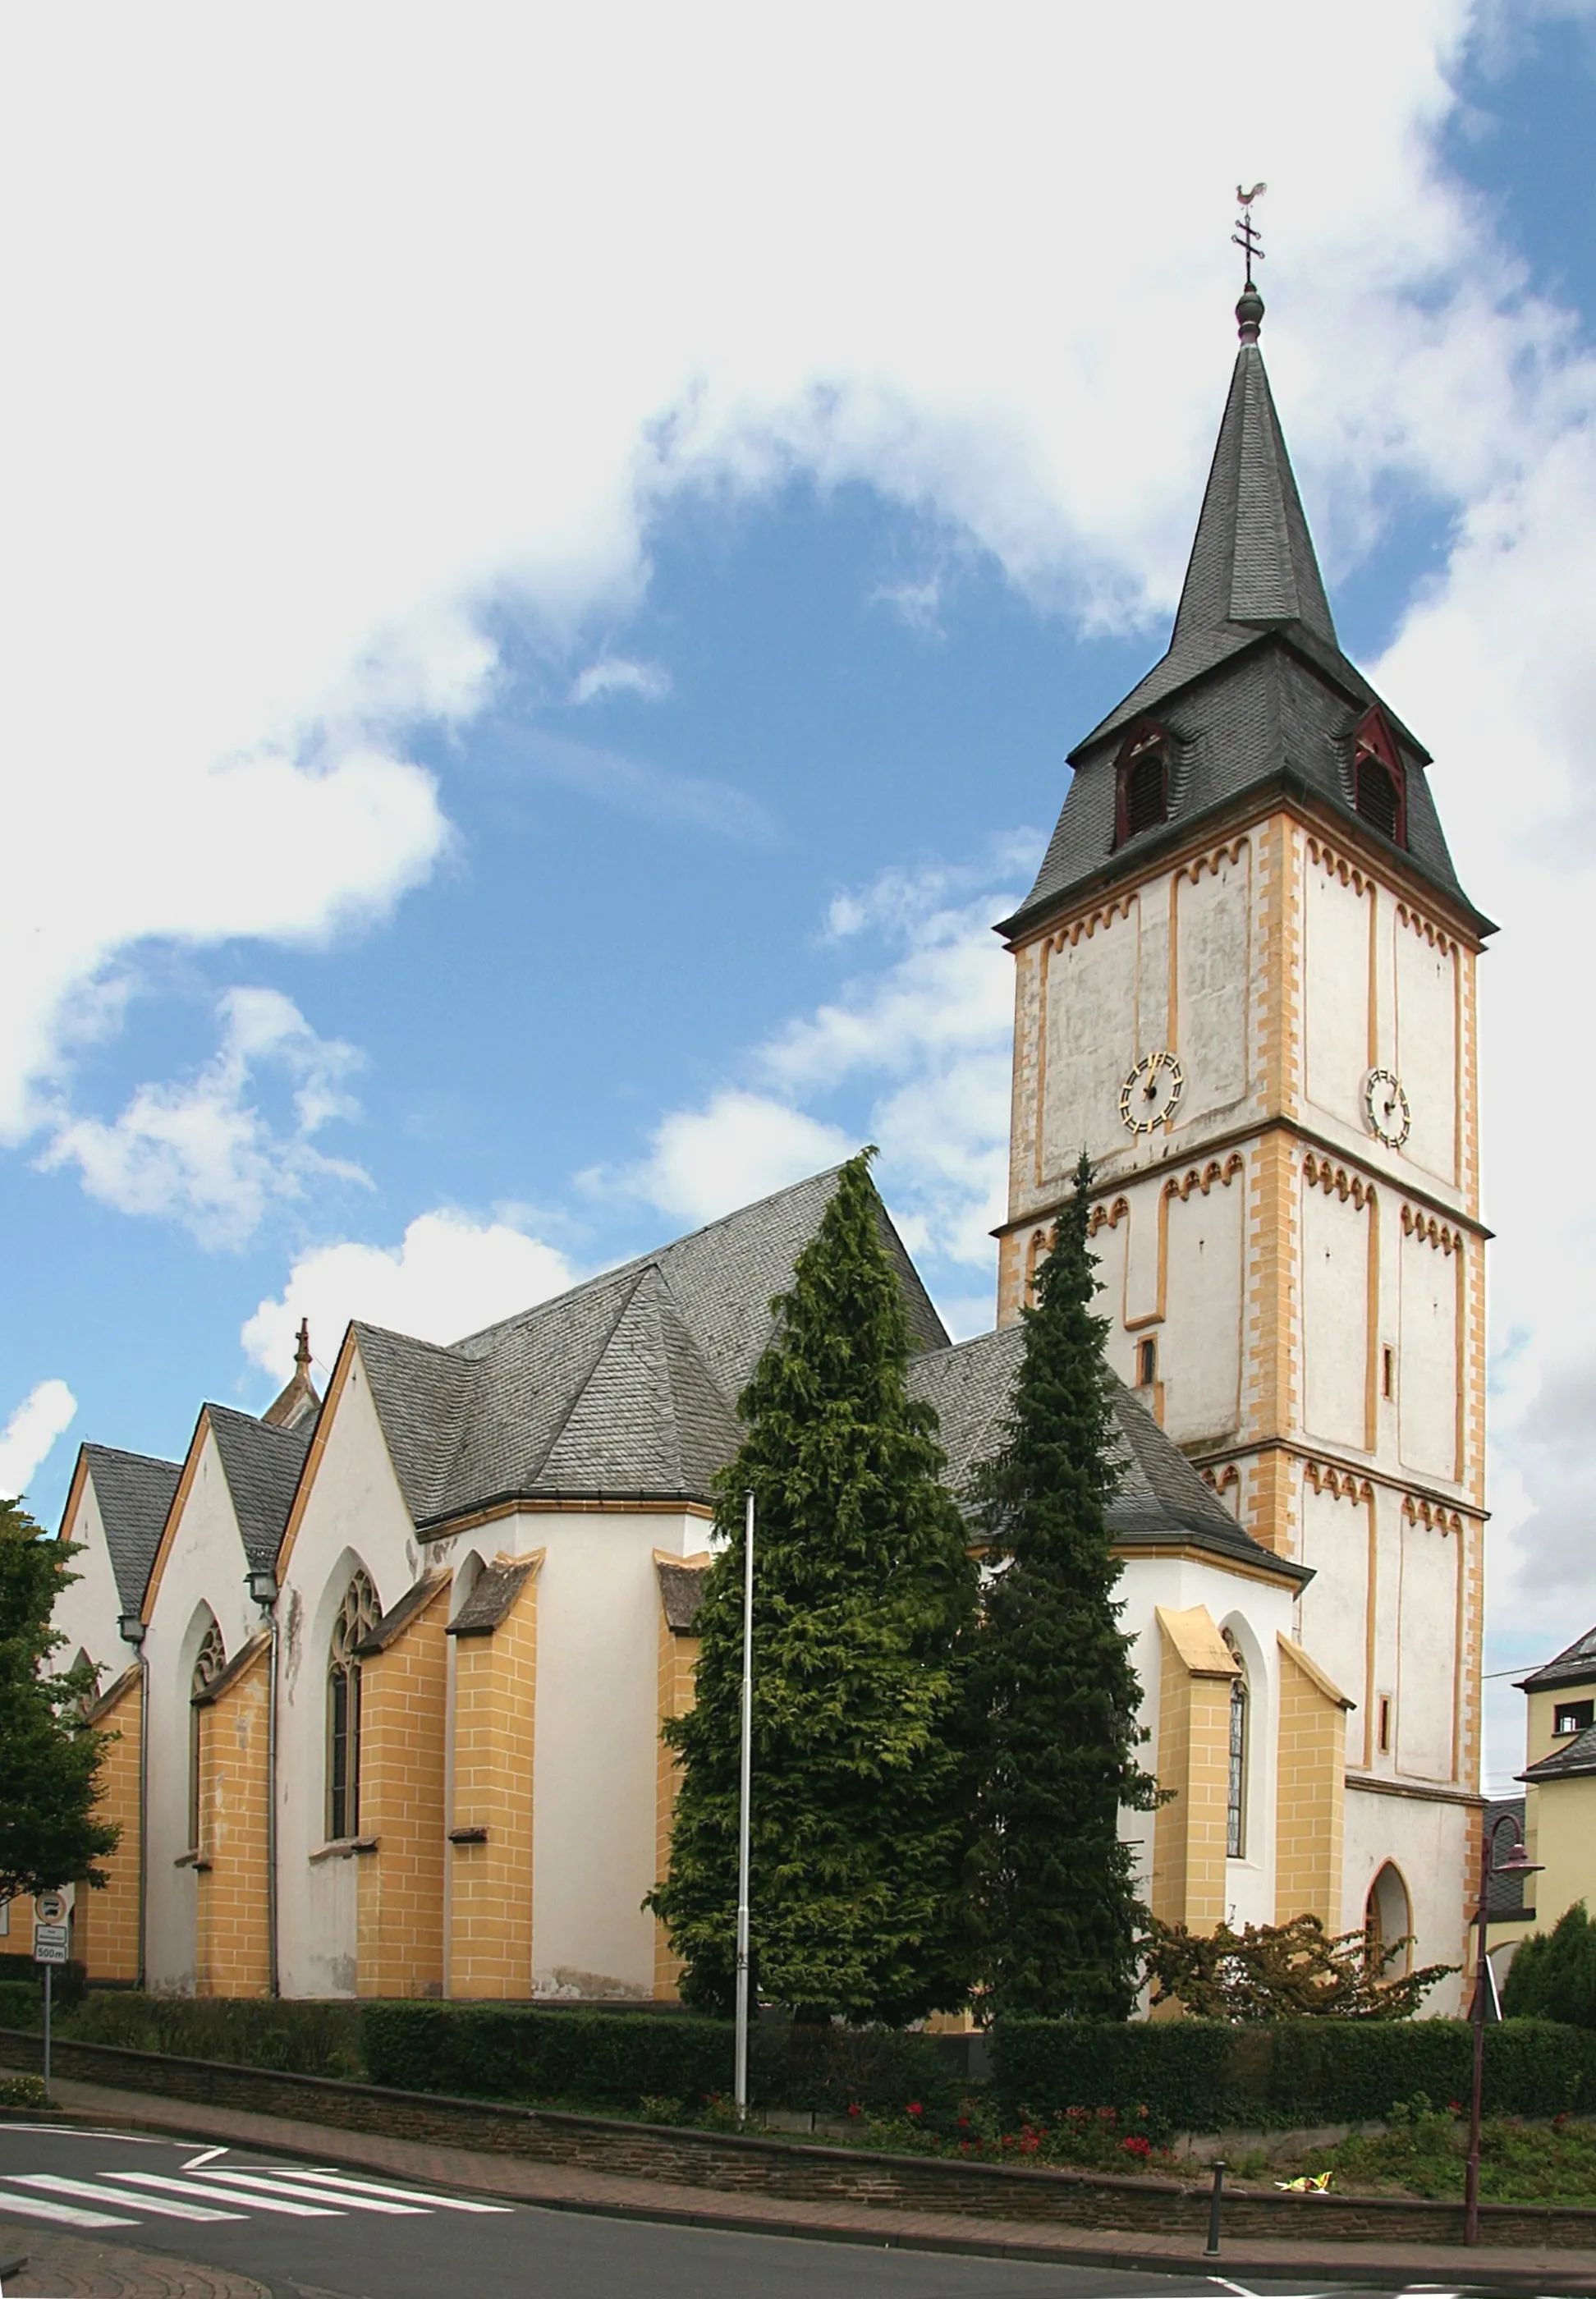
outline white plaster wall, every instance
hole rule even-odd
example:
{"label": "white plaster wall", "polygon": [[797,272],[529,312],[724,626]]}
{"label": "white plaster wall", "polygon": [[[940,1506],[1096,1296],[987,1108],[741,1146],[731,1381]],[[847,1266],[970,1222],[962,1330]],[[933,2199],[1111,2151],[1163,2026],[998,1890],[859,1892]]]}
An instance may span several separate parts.
{"label": "white plaster wall", "polygon": [[63,1529],[67,1540],[79,1547],[80,1553],[68,1561],[68,1570],[79,1577],[57,1599],[52,1623],[68,1640],[52,1658],[52,1668],[58,1672],[70,1667],[81,1648],[97,1666],[102,1691],[136,1658],[136,1648],[122,1640],[119,1627],[121,1603],[92,1476],[85,1476],[77,1508]]}
{"label": "white plaster wall", "polygon": [[1326,1443],[1361,1449],[1365,1444],[1367,1352],[1369,1209],[1303,1181],[1301,1224],[1303,1415],[1306,1433]]}
{"label": "white plaster wall", "polygon": [[151,1989],[188,1993],[193,1989],[196,1905],[195,1872],[173,1864],[189,1848],[188,1787],[191,1672],[209,1614],[216,1619],[229,1661],[261,1625],[261,1614],[246,1590],[246,1560],[215,1439],[204,1429],[193,1479],[176,1523],[151,1614],[144,1650],[149,1666],[148,1833],[146,1882],[146,1979]]}
{"label": "white plaster wall", "polygon": [[312,1858],[326,1842],[327,1658],[332,1624],[354,1568],[361,1564],[372,1580],[380,1610],[391,1607],[420,1575],[426,1564],[395,1474],[358,1353],[324,1424],[324,1444],[278,1597],[279,1661],[278,1784],[279,1973],[282,1993],[294,1996],[351,1996],[356,1984],[358,1861],[353,1857]]}
{"label": "white plaster wall", "polygon": [[[1415,1932],[1413,1963],[1457,1963],[1462,1953],[1462,1885],[1467,1822],[1467,1807],[1449,1800],[1393,1797],[1348,1786],[1344,1816],[1342,1930],[1362,1928],[1367,1895],[1380,1868],[1389,1860],[1399,1870],[1408,1891]],[[1427,2016],[1456,2016],[1462,2000],[1459,1978],[1444,1979],[1423,2004]]]}
{"label": "white plaster wall", "polygon": [[1300,1639],[1309,1655],[1345,1696],[1359,1705],[1347,1719],[1347,1750],[1350,1762],[1361,1761],[1367,1689],[1367,1589],[1370,1523],[1368,1504],[1304,1484],[1301,1493],[1301,1561],[1317,1574],[1300,1599]]}
{"label": "white plaster wall", "polygon": [[654,1921],[639,1905],[654,1882],[660,1598],[653,1552],[694,1555],[707,1545],[705,1522],[681,1514],[550,1512],[524,1514],[498,1528],[510,1552],[544,1551],[537,1588],[537,1664],[534,1807],[533,1982],[536,1993],[653,1995]]}
{"label": "white plaster wall", "polygon": [[1146,1048],[1137,1043],[1137,997],[1140,969],[1140,899],[1132,897],[1129,917],[1117,915],[1048,959],[1045,1017],[1046,1056],[1043,1166],[1049,1175],[1069,1172],[1084,1145],[1095,1160],[1127,1145],[1130,1139],[1118,1117],[1118,1097],[1125,1075]]}
{"label": "white plaster wall", "polygon": [[[1290,1589],[1225,1571],[1224,1566],[1177,1558],[1128,1560],[1118,1591],[1126,1603],[1121,1626],[1133,1639],[1132,1657],[1144,1692],[1139,1719],[1150,1736],[1140,1755],[1149,1772],[1155,1768],[1163,1644],[1154,1609],[1184,1610],[1204,1604],[1218,1628],[1231,1628],[1246,1662],[1251,1707],[1248,1736],[1246,1856],[1227,1863],[1227,1915],[1234,1924],[1275,1921],[1276,1805],[1279,1701],[1278,1636],[1293,1634],[1293,1599]],[[1155,1813],[1122,1813],[1120,1837],[1137,1847],[1140,1886],[1145,1891],[1150,1880]]]}
{"label": "white plaster wall", "polygon": [[[1122,1289],[1115,1299],[1113,1314],[1123,1316],[1127,1324],[1157,1316],[1160,1306],[1160,1201],[1161,1176],[1131,1184],[1123,1193],[1130,1209],[1128,1219],[1122,1217],[1118,1229],[1125,1233]],[[1106,1234],[1101,1232],[1097,1243],[1101,1246]]]}
{"label": "white plaster wall", "polygon": [[1428,1174],[1449,1183],[1457,1180],[1457,1017],[1459,956],[1440,950],[1397,914],[1398,905],[1388,902],[1395,941],[1396,1067],[1409,1097],[1411,1121],[1405,1156]]}
{"label": "white plaster wall", "polygon": [[1453,1776],[1453,1736],[1456,1681],[1456,1634],[1462,1537],[1431,1529],[1419,1521],[1402,1518],[1400,1523],[1400,1642],[1395,1721],[1397,1765],[1403,1774],[1428,1780],[1450,1780]]}
{"label": "white plaster wall", "polygon": [[1251,921],[1251,844],[1243,840],[1235,861],[1222,856],[1216,868],[1193,878],[1182,873],[1176,882],[1177,1052],[1186,1073],[1180,1122],[1188,1125],[1230,1109],[1247,1091],[1250,939]]}
{"label": "white plaster wall", "polygon": [[1245,1175],[1239,1173],[1228,1185],[1216,1181],[1205,1195],[1199,1188],[1168,1201],[1166,1322],[1160,1353],[1160,1373],[1164,1387],[1163,1426],[1176,1444],[1222,1441],[1234,1434],[1240,1417],[1240,1398]]}
{"label": "white plaster wall", "polygon": [[1417,1475],[1454,1482],[1461,1468],[1458,1459],[1459,1283],[1457,1257],[1417,1234],[1402,1237],[1399,1247],[1400,1304],[1399,1427],[1401,1465]]}
{"label": "white plaster wall", "polygon": [[1362,1133],[1362,1093],[1368,1067],[1370,917],[1376,897],[1371,887],[1359,893],[1307,857],[1305,860],[1303,917],[1305,992],[1303,1015],[1306,1095],[1313,1108]]}

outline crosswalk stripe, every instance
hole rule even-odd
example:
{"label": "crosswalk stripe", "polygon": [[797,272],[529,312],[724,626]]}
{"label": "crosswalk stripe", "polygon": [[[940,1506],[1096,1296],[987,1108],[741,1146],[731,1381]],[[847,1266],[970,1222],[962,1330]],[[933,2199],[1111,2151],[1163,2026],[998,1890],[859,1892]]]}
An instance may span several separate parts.
{"label": "crosswalk stripe", "polygon": [[16,2213],[81,2228],[105,2228],[135,2226],[138,2222],[130,2219],[47,2200],[41,2196],[15,2195],[7,2188],[0,2191],[0,2213]]}
{"label": "crosswalk stripe", "polygon": [[[129,2199],[113,2187],[94,2182],[46,2174],[22,2175],[12,2174],[5,2176],[22,2186],[94,2202],[105,2202],[126,2205]],[[237,2220],[241,2215],[237,2212],[180,2202],[173,2198],[149,2197],[141,2201],[140,2208],[157,2214],[193,2221],[206,2222]]]}
{"label": "crosswalk stripe", "polygon": [[[194,2202],[219,2201],[288,2216],[337,2216],[337,2208],[279,2200],[271,2196],[239,2192],[217,2186],[204,2185],[151,2173],[117,2171],[106,2175],[116,2181],[173,2192]],[[140,2199],[129,2197],[129,2204]]]}
{"label": "crosswalk stripe", "polygon": [[298,2184],[314,2183],[313,2189],[326,2188],[341,2195],[350,2191],[403,2199],[406,2202],[469,2213],[501,2213],[513,2211],[512,2205],[483,2202],[359,2179],[329,2170],[284,2166],[279,2175]]}
{"label": "crosswalk stripe", "polygon": [[[191,2175],[203,2188],[208,2188],[213,2180],[270,2195],[294,2195],[317,2192],[298,2182],[291,2183],[281,2178],[233,2169],[201,2167]],[[338,2209],[395,2215],[425,2215],[424,2210],[408,2202],[397,2200],[376,2200],[368,2195],[339,2193],[327,2195],[325,2201]]]}

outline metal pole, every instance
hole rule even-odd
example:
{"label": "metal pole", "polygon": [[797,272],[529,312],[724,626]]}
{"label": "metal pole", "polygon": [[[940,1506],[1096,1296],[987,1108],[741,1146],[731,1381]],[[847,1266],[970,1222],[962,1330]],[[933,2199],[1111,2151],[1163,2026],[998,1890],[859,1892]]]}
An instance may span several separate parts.
{"label": "metal pole", "polygon": [[1464,2241],[1467,2245],[1476,2245],[1480,2237],[1478,2213],[1485,1997],[1487,1980],[1487,1899],[1493,1857],[1495,1827],[1484,1830],[1478,1913],[1478,1962],[1471,2016],[1473,2037],[1469,2134],[1466,2171]]}
{"label": "metal pole", "polygon": [[752,1490],[746,1494],[738,1842],[738,1889],[736,1954],[736,2027],[734,2096],[739,2129],[745,2122],[747,2108],[747,2062],[749,2004],[750,1892],[754,1519],[754,1497]]}
{"label": "metal pole", "polygon": [[1213,2178],[1210,2196],[1208,2235],[1204,2256],[1218,2256],[1220,2250],[1221,2202],[1224,2173],[1226,2167],[1224,2159],[1215,2158],[1212,2164]]}
{"label": "metal pole", "polygon": [[43,2081],[47,2096],[51,2079],[52,2018],[52,1994],[53,1967],[47,1963],[43,1966],[44,1975]]}

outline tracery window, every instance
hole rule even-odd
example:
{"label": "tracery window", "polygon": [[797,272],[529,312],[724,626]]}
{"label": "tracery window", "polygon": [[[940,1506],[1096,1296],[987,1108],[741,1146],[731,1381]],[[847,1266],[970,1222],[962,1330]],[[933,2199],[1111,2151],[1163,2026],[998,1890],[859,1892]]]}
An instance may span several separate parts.
{"label": "tracery window", "polygon": [[350,1581],[336,1617],[329,1643],[328,1691],[327,1834],[330,1841],[346,1840],[359,1833],[361,1709],[362,1667],[357,1650],[376,1623],[378,1609],[373,1586],[364,1570],[357,1570]]}
{"label": "tracery window", "polygon": [[1135,731],[1123,750],[1117,765],[1116,794],[1116,846],[1167,819],[1168,809],[1168,742],[1160,727],[1147,726]]}
{"label": "tracery window", "polygon": [[1227,1856],[1234,1859],[1245,1856],[1245,1807],[1247,1783],[1250,1695],[1244,1663],[1234,1635],[1227,1630],[1222,1631],[1224,1643],[1237,1664],[1237,1673],[1232,1680],[1230,1691],[1226,1838]]}
{"label": "tracery window", "polygon": [[188,1785],[188,1845],[197,1850],[200,1841],[202,1782],[201,1769],[202,1708],[194,1702],[216,1681],[226,1665],[225,1647],[220,1628],[212,1618],[202,1639],[191,1672]]}

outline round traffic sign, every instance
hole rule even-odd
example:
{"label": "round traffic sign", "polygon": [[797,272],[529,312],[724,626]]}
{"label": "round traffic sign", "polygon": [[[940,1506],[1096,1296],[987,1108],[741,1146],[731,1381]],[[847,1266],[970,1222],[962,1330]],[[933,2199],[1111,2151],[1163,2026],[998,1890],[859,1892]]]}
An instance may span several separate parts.
{"label": "round traffic sign", "polygon": [[41,1924],[55,1924],[65,1921],[67,1913],[67,1904],[64,1893],[58,1890],[47,1890],[35,1896],[35,1920]]}

